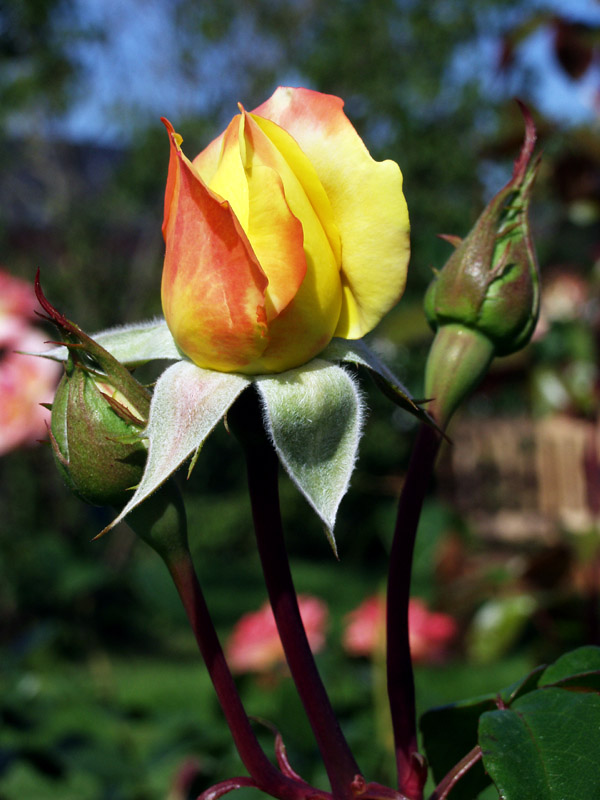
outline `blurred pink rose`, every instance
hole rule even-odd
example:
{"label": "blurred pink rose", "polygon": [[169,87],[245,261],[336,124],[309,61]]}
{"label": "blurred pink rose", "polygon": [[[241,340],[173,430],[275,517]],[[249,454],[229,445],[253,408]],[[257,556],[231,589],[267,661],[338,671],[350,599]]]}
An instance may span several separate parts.
{"label": "blurred pink rose", "polygon": [[430,612],[423,601],[417,598],[411,598],[409,608],[409,630],[411,654],[415,662],[430,663],[443,660],[447,654],[449,646],[456,637],[458,632],[457,622],[450,615],[440,612]]}
{"label": "blurred pink rose", "polygon": [[[258,611],[245,614],[235,625],[227,644],[227,660],[232,671],[237,673],[252,672],[266,672],[274,667],[285,663],[285,657],[270,605],[266,603]],[[311,649],[315,653],[320,651],[324,645],[328,614],[328,609],[324,602],[314,596],[298,595],[298,602],[301,616]]]}
{"label": "blurred pink rose", "polygon": [[[431,612],[420,598],[411,598],[409,605],[409,633],[411,653],[414,661],[420,663],[431,663],[443,660],[451,643],[456,637],[458,630],[457,622],[449,615],[439,612]],[[347,653],[353,656],[372,656],[378,652],[382,653],[385,647],[385,596],[376,595],[366,599],[363,603],[346,616],[346,626],[343,638],[343,646]]]}
{"label": "blurred pink rose", "polygon": [[24,319],[33,318],[35,310],[38,306],[33,287],[30,283],[21,279],[15,277],[0,268],[0,320],[9,317],[14,317]]}
{"label": "blurred pink rose", "polygon": [[30,324],[36,302],[33,287],[0,269],[0,455],[22,445],[32,443],[46,435],[46,423],[49,419],[49,411],[39,404],[52,401],[61,370],[60,364],[39,357],[24,355],[16,351],[43,351],[46,347],[47,334]]}
{"label": "blurred pink rose", "polygon": [[376,652],[382,652],[385,647],[385,635],[386,601],[384,595],[374,595],[365,600],[355,609],[347,614],[345,620],[345,628],[342,643],[347,653],[353,656],[370,656]]}

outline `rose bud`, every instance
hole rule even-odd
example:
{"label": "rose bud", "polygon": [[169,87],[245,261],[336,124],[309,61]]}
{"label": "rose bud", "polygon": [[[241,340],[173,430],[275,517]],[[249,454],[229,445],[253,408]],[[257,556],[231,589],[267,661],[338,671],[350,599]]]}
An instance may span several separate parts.
{"label": "rose bud", "polygon": [[429,323],[436,332],[426,368],[425,394],[433,400],[427,408],[438,421],[444,424],[464,397],[474,388],[485,373],[493,357],[507,355],[520,349],[530,340],[538,317],[540,295],[538,266],[529,227],[528,213],[531,194],[540,161],[539,156],[531,161],[536,137],[534,124],[528,111],[522,106],[526,127],[525,140],[510,181],[489,203],[466,238],[447,237],[456,247],[445,266],[435,277],[426,294],[425,310]]}
{"label": "rose bud", "polygon": [[43,295],[36,280],[36,291],[39,301],[53,323],[60,329],[69,352],[63,376],[57,390],[52,407],[50,437],[57,465],[67,485],[82,499],[94,505],[109,505],[120,507],[126,503],[142,475],[147,456],[147,448],[141,433],[146,426],[151,396],[132,376],[128,370],[77,326],[53,308]]}
{"label": "rose bud", "polygon": [[163,230],[166,252],[162,284],[162,301],[165,318],[176,344],[196,365],[218,371],[251,374],[280,372],[302,365],[318,354],[335,337],[358,339],[372,329],[400,297],[404,289],[409,251],[409,225],[400,169],[393,161],[374,162],[345,113],[340,98],[305,89],[282,88],[250,114],[241,107],[225,131],[191,162],[181,151],[182,139],[166,120],[171,146]]}

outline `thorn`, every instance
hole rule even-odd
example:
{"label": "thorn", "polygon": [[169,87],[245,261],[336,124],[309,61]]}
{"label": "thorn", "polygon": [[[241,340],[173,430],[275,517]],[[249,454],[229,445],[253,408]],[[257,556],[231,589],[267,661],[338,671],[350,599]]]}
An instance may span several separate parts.
{"label": "thorn", "polygon": [[223,795],[240,788],[248,787],[258,789],[259,787],[253,779],[248,777],[241,777],[225,780],[211,787],[203,792],[198,796],[197,800],[219,800]]}
{"label": "thorn", "polygon": [[68,458],[64,456],[60,450],[58,443],[49,425],[46,422],[46,427],[52,449],[55,456],[60,463],[66,468],[69,466],[69,462]]}
{"label": "thorn", "polygon": [[437,237],[449,243],[456,248],[462,243],[462,239],[460,236],[449,234],[437,234]]}

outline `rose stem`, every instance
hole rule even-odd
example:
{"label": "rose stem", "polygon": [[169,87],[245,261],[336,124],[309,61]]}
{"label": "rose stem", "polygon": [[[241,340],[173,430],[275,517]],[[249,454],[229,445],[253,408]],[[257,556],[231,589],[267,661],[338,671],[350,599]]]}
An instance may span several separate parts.
{"label": "rose stem", "polygon": [[482,757],[481,746],[477,745],[449,771],[436,788],[428,800],[446,800],[451,790],[458,782]]}
{"label": "rose stem", "polygon": [[353,798],[352,783],[360,771],[341,729],[316,666],[302,622],[284,541],[278,493],[278,457],[264,430],[258,397],[254,391],[247,391],[238,400],[228,415],[228,422],[242,443],[246,457],[249,489],[257,544],[269,597],[289,668],[313,731],[331,784],[334,798]]}
{"label": "rose stem", "polygon": [[416,439],[400,497],[389,566],[387,601],[387,670],[388,692],[394,737],[399,788],[410,800],[421,800],[426,773],[423,760],[418,753],[414,680],[409,642],[408,613],[413,553],[417,529],[423,502],[441,440],[440,435],[429,425],[422,424]]}
{"label": "rose stem", "polygon": [[185,515],[181,501],[163,488],[132,513],[129,518],[131,526],[163,559],[171,575],[182,602],[241,760],[259,789],[281,800],[303,800],[308,796],[317,794],[316,790],[300,781],[291,779],[281,773],[268,759],[257,740],[229,669],[200,586],[187,543]]}

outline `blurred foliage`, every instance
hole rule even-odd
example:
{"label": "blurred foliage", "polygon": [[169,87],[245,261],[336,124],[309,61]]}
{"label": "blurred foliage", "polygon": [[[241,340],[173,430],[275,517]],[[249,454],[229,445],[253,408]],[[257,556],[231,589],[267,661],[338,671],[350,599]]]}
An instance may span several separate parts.
{"label": "blurred foliage", "polygon": [[51,112],[64,109],[68,103],[69,93],[75,79],[76,67],[66,50],[69,33],[67,19],[72,16],[73,0],[36,0],[32,3],[21,0],[6,0],[0,12],[0,115],[5,116],[16,111],[31,110],[34,105]]}
{"label": "blurred foliage", "polygon": [[[533,224],[543,274],[556,289],[554,307],[546,305],[540,334],[525,352],[498,365],[468,408],[475,415],[561,412],[590,420],[598,418],[600,139],[594,125],[571,126],[545,118],[535,104],[540,76],[522,68],[520,51],[534,31],[545,30],[553,37],[557,62],[576,86],[598,58],[598,27],[580,26],[520,0],[426,4],[403,0],[321,0],[177,1],[168,5],[177,47],[172,85],[210,75],[196,91],[206,96],[202,114],[192,107],[176,121],[190,155],[202,148],[234,112],[236,98],[252,109],[279,83],[300,83],[345,97],[347,111],[375,157],[396,159],[402,167],[413,228],[413,260],[406,298],[371,337],[371,343],[418,397],[429,336],[420,302],[433,267],[442,265],[450,250],[436,233],[466,234],[489,195],[505,181],[522,139],[522,120],[507,95],[518,93],[532,104],[545,156],[534,199]],[[97,543],[89,540],[110,520],[110,511],[84,506],[62,487],[47,450],[10,453],[0,461],[0,698],[0,799],[125,800],[163,798],[180,765],[192,756],[199,763],[188,796],[241,769],[163,565],[122,526]],[[75,47],[90,41],[110,43],[110,32],[88,22],[74,0],[8,0],[0,11],[0,243],[4,267],[31,280],[39,266],[45,291],[58,308],[90,331],[160,313],[159,287],[163,247],[160,228],[168,151],[164,130],[124,114],[120,124],[134,133],[121,144],[73,143],[46,134],[79,96],[86,77]],[[558,548],[483,541],[448,504],[428,501],[418,539],[413,592],[457,617],[464,635],[450,664],[417,670],[419,709],[499,688],[525,674],[534,662],[555,657],[563,648],[598,639],[598,530],[563,538]],[[391,406],[363,376],[370,412],[358,467],[341,509],[336,533],[342,561],[336,564],[312,514],[286,479],[281,488],[286,529],[298,590],[319,595],[331,606],[329,645],[318,661],[343,725],[365,771],[373,778],[392,781],[386,739],[372,709],[373,665],[345,658],[339,642],[344,615],[383,583],[399,488],[414,432],[412,420]],[[219,630],[226,633],[241,614],[258,607],[266,597],[253,541],[242,459],[234,440],[221,425],[208,441],[184,490],[196,564]],[[283,730],[293,765],[310,780],[324,784],[324,776],[290,680],[241,679],[241,687],[250,712],[271,720]],[[486,603],[503,634],[482,671],[464,660],[485,638]],[[481,76],[479,43],[493,38],[501,55],[496,76]],[[223,53],[224,70],[206,60]]]}

